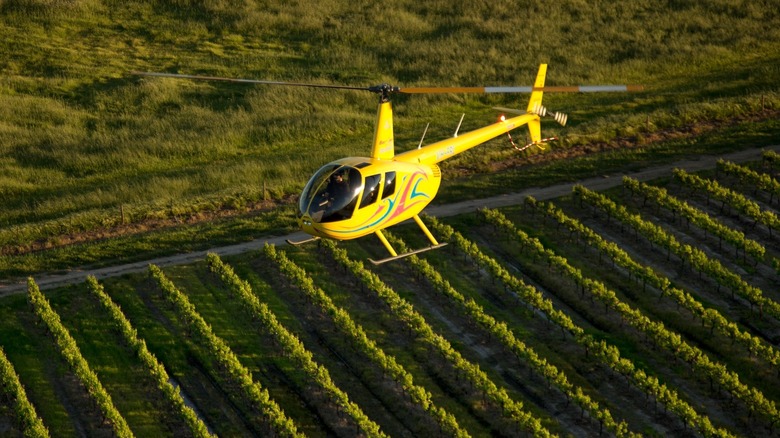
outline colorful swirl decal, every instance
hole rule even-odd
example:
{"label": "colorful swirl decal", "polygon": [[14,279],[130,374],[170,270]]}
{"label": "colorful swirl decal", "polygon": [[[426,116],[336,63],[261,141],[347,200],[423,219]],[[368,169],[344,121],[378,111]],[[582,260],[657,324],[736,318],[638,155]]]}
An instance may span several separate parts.
{"label": "colorful swirl decal", "polygon": [[410,175],[405,175],[402,180],[403,190],[397,192],[392,199],[386,198],[378,205],[375,212],[365,221],[355,228],[348,230],[329,230],[332,232],[343,234],[353,233],[376,227],[385,222],[391,221],[411,208],[432,198],[426,193],[418,190],[419,184],[428,179],[427,175],[422,171],[417,171]]}

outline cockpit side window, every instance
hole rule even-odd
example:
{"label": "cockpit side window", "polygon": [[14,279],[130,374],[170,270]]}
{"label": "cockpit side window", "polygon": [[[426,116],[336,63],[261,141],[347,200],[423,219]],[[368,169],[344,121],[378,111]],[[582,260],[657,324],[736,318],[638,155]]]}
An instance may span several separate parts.
{"label": "cockpit side window", "polygon": [[394,194],[395,190],[396,182],[396,171],[392,171],[385,174],[385,180],[383,194],[383,199],[388,197]]}
{"label": "cockpit side window", "polygon": [[363,194],[360,204],[360,208],[370,205],[376,202],[378,198],[379,186],[381,175],[378,174],[376,175],[365,176],[365,182]]}

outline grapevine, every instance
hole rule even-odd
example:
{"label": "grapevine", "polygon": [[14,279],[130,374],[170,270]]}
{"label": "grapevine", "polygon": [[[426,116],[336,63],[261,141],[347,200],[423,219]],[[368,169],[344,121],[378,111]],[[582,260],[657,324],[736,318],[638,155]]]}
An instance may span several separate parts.
{"label": "grapevine", "polygon": [[0,380],[3,389],[7,395],[12,400],[13,408],[18,423],[24,436],[28,438],[45,438],[50,436],[48,430],[36,412],[34,406],[29,400],[26,393],[12,364],[0,346]]}
{"label": "grapevine", "polygon": [[105,418],[109,420],[115,434],[120,437],[130,437],[134,436],[125,420],[116,408],[109,394],[104,388],[97,375],[91,369],[88,363],[81,353],[74,339],[62,323],[59,316],[51,307],[48,301],[32,278],[28,278],[28,299],[35,313],[47,327],[63,357],[79,379],[83,384],[89,394],[95,401]]}
{"label": "grapevine", "polygon": [[729,205],[741,214],[745,215],[766,226],[771,236],[773,230],[780,230],[780,219],[773,211],[767,210],[762,210],[756,202],[747,199],[744,195],[724,187],[723,187],[715,181],[702,178],[696,175],[688,173],[681,169],[674,169],[674,176],[684,184],[697,190],[704,191],[708,196],[721,201],[722,206]]}
{"label": "grapevine", "polygon": [[225,264],[215,253],[208,253],[207,260],[211,270],[218,275],[234,294],[238,296],[253,317],[262,323],[267,333],[271,334],[287,356],[294,359],[302,371],[306,373],[310,381],[320,386],[346,413],[352,417],[361,430],[372,436],[382,437],[386,436],[375,423],[366,416],[357,404],[350,401],[348,395],[336,386],[331,379],[327,369],[313,360],[312,355],[304,346],[298,338],[281,324],[268,306],[261,302],[253,292],[249,283],[240,279],[229,265]]}
{"label": "grapevine", "polygon": [[[533,349],[518,339],[506,323],[497,320],[485,312],[483,308],[472,299],[466,297],[455,289],[424,259],[414,256],[407,258],[409,263],[417,273],[425,277],[436,289],[457,304],[464,312],[503,344],[518,357],[532,366],[549,384],[553,385],[579,406],[583,412],[588,411],[592,418],[599,420],[600,424],[613,432],[617,437],[635,435],[628,431],[628,425],[624,422],[616,422],[607,408],[602,408],[580,388],[569,382],[565,373],[542,357]],[[401,251],[407,251],[405,243],[387,231],[385,236]]]}
{"label": "grapevine", "polygon": [[138,337],[137,333],[118,305],[114,303],[94,276],[89,276],[86,281],[89,289],[112,318],[116,327],[127,343],[141,361],[168,401],[183,418],[193,435],[197,437],[208,437],[213,436],[203,422],[192,409],[186,405],[178,387],[171,384],[169,376],[164,367],[148,349],[144,340]]}
{"label": "grapevine", "polygon": [[210,327],[187,298],[165,275],[160,268],[155,265],[149,265],[149,271],[158,284],[165,297],[174,307],[181,317],[188,325],[193,333],[205,343],[211,354],[227,371],[232,380],[238,384],[246,396],[263,414],[273,431],[280,436],[303,437],[292,420],[288,418],[276,402],[270,398],[269,392],[253,379],[250,371],[240,363],[236,355],[224,340],[215,335]]}
{"label": "grapevine", "polygon": [[754,240],[745,238],[744,233],[733,229],[712,218],[706,213],[668,194],[666,190],[649,185],[629,177],[623,177],[623,185],[633,193],[637,193],[644,196],[645,201],[650,200],[676,213],[678,212],[691,223],[729,243],[738,249],[742,250],[758,261],[763,261],[766,253],[765,247]]}
{"label": "grapevine", "polygon": [[[643,333],[657,345],[688,364],[700,375],[716,382],[738,399],[742,400],[751,412],[759,412],[772,422],[779,420],[780,415],[774,403],[763,395],[760,391],[741,382],[737,373],[728,370],[725,365],[711,359],[699,348],[685,341],[679,334],[667,329],[662,322],[652,320],[636,309],[632,308],[620,300],[615,292],[607,288],[603,282],[584,277],[580,270],[570,265],[565,258],[558,256],[552,251],[541,246],[541,254],[551,265],[570,277],[615,312],[619,313],[622,319],[637,330]],[[518,229],[499,212],[495,210],[482,210],[483,216],[492,223],[501,227],[518,240],[527,241],[531,239],[528,235]]]}
{"label": "grapevine", "polygon": [[[414,332],[418,339],[426,343],[451,362],[455,368],[461,370],[474,386],[483,390],[488,397],[501,407],[506,415],[536,436],[550,436],[549,432],[544,428],[539,420],[529,413],[524,411],[522,403],[512,400],[505,389],[499,387],[477,366],[462,357],[445,338],[435,332],[420,314],[411,305],[388,286],[374,273],[366,269],[362,262],[350,260],[345,250],[339,248],[331,241],[326,241],[322,244],[329,249],[335,260],[347,268],[368,287],[377,294],[394,313],[396,318],[404,323]],[[453,417],[451,421],[453,426],[458,426]]]}
{"label": "grapevine", "polygon": [[660,402],[669,410],[678,415],[685,424],[697,429],[705,436],[729,437],[733,435],[726,430],[714,427],[707,416],[698,414],[691,405],[678,396],[676,391],[663,384],[656,378],[647,374],[626,357],[621,357],[619,349],[603,340],[598,340],[572,321],[564,312],[559,310],[534,287],[526,284],[511,274],[494,259],[481,252],[476,244],[466,239],[452,228],[439,222],[435,218],[427,217],[428,220],[439,235],[454,242],[458,248],[472,258],[476,264],[485,269],[530,305],[545,314],[549,320],[573,337],[575,341],[616,372],[632,380],[637,387]]}
{"label": "grapevine", "polygon": [[[355,348],[381,368],[383,372],[400,385],[413,402],[417,404],[439,421],[441,425],[456,421],[452,416],[433,402],[430,393],[422,387],[414,383],[412,375],[399,364],[393,356],[387,354],[372,340],[368,336],[364,329],[354,321],[344,309],[337,307],[324,291],[315,285],[311,277],[302,269],[289,259],[283,251],[278,250],[272,245],[266,244],[263,250],[264,254],[276,263],[281,271],[317,305],[321,307],[324,313],[330,317],[347,339],[351,341]],[[453,424],[444,429],[454,433],[462,429]]]}
{"label": "grapevine", "polygon": [[597,233],[577,220],[566,215],[563,211],[552,204],[553,203],[535,202],[537,210],[542,212],[581,237],[589,244],[612,259],[614,263],[624,268],[635,278],[660,290],[662,295],[670,297],[679,305],[701,319],[703,323],[724,335],[743,344],[751,354],[756,354],[774,366],[780,365],[780,352],[773,346],[743,330],[735,323],[730,321],[714,308],[707,308],[690,294],[674,286],[669,279],[638,263],[616,244],[605,239]]}
{"label": "grapevine", "polygon": [[610,217],[615,217],[620,221],[629,225],[651,242],[660,246],[677,255],[683,262],[687,262],[695,269],[706,274],[718,284],[725,286],[746,299],[750,304],[758,307],[760,312],[766,312],[776,319],[780,319],[780,304],[764,296],[762,291],[758,288],[749,284],[738,275],[723,266],[719,261],[710,258],[702,251],[689,245],[681,243],[661,227],[643,219],[638,215],[630,213],[624,206],[618,205],[602,194],[590,190],[580,185],[575,185],[573,190],[580,200],[588,203],[603,211]]}

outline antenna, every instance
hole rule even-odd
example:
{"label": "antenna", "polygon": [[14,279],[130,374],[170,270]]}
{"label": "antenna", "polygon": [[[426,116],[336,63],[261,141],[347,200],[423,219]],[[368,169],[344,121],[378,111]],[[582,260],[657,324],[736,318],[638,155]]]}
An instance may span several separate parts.
{"label": "antenna", "polygon": [[453,137],[458,137],[459,130],[463,121],[464,117],[465,117],[465,113],[463,113],[457,126],[454,134]]}
{"label": "antenna", "polygon": [[428,123],[425,128],[419,143],[417,149],[420,149],[422,145],[424,139],[430,124],[431,123]]}

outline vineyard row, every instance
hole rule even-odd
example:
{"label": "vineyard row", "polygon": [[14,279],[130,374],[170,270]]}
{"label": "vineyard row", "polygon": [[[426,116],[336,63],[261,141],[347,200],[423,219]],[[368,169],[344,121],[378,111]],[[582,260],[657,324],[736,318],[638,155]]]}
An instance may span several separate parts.
{"label": "vineyard row", "polygon": [[780,304],[764,296],[763,292],[759,288],[749,284],[738,275],[723,266],[718,260],[710,258],[701,250],[691,245],[682,243],[661,227],[651,222],[642,219],[640,215],[629,212],[625,206],[617,204],[606,196],[588,189],[578,184],[574,189],[574,193],[581,201],[605,212],[609,218],[613,218],[629,226],[653,243],[678,256],[683,263],[687,262],[692,268],[709,276],[719,287],[724,286],[739,295],[758,308],[761,313],[765,312],[775,318],[780,320]]}
{"label": "vineyard row", "polygon": [[466,239],[451,227],[440,222],[434,218],[428,218],[433,228],[447,240],[451,240],[479,266],[486,270],[535,309],[545,314],[549,320],[574,339],[576,343],[585,348],[586,354],[592,354],[611,369],[631,380],[637,387],[663,404],[665,408],[679,416],[683,423],[696,429],[705,436],[734,436],[726,430],[714,427],[708,417],[700,414],[673,389],[662,383],[656,377],[649,375],[629,359],[621,355],[619,348],[602,340],[598,340],[577,324],[563,311],[556,309],[552,301],[544,296],[539,290],[513,275],[495,259],[483,253],[475,243]]}
{"label": "vineyard row", "polygon": [[489,221],[507,232],[524,246],[535,251],[555,270],[567,276],[584,291],[591,294],[608,308],[618,313],[623,321],[643,333],[659,347],[666,350],[675,357],[692,367],[698,376],[716,382],[738,399],[742,400],[751,412],[758,412],[770,421],[778,417],[778,412],[774,403],[766,398],[758,389],[749,387],[741,382],[737,373],[728,370],[724,365],[713,360],[700,349],[684,340],[683,336],[666,328],[662,322],[652,320],[640,311],[621,301],[615,292],[606,287],[605,283],[584,276],[580,270],[570,265],[565,258],[544,247],[542,243],[518,229],[499,212],[492,210],[483,210],[483,216]]}

